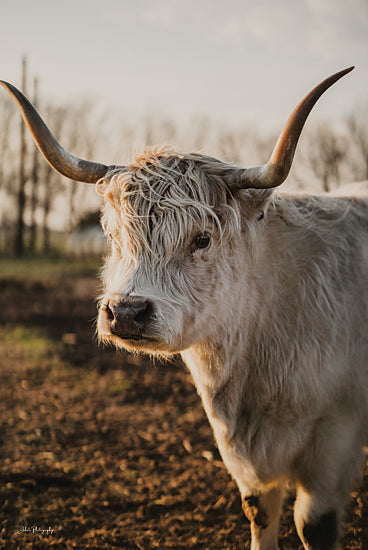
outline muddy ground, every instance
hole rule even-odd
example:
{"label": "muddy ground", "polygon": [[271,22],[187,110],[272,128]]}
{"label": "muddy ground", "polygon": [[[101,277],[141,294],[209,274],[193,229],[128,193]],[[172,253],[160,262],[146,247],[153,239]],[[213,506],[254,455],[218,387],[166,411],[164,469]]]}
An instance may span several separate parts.
{"label": "muddy ground", "polygon": [[[249,525],[243,515],[238,491],[222,463],[190,376],[180,362],[153,365],[146,359],[99,347],[94,336],[96,281],[91,277],[59,276],[49,280],[26,282],[0,278],[0,421],[1,453],[0,470],[1,486],[0,547],[5,549],[136,549],[147,550],[157,548],[231,550],[250,548]],[[348,505],[342,542],[344,549],[368,550],[368,474]],[[280,536],[280,549],[301,549],[292,521],[292,492],[285,504]]]}

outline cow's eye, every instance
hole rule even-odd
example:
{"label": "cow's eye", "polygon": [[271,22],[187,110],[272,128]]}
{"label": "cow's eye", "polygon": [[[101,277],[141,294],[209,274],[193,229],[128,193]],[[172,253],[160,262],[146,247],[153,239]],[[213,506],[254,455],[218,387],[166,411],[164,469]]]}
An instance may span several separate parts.
{"label": "cow's eye", "polygon": [[201,232],[196,236],[192,242],[191,249],[192,252],[195,252],[196,250],[205,249],[209,246],[211,241],[211,237],[209,233],[205,232]]}

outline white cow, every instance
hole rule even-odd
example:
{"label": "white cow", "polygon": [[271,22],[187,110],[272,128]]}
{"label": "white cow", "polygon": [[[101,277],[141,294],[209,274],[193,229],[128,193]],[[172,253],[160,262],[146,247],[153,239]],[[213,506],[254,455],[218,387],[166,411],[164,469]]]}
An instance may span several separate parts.
{"label": "white cow", "polygon": [[267,165],[243,170],[204,155],[176,153],[168,149],[148,150],[130,166],[114,167],[78,160],[59,145],[28,101],[13,86],[3,83],[17,101],[43,154],[56,170],[73,179],[98,183],[98,190],[104,196],[103,225],[113,244],[104,272],[105,291],[99,308],[98,331],[100,339],[132,351],[164,356],[180,353],[192,374],[226,466],[240,488],[244,512],[251,522],[252,550],[275,550],[285,484],[291,480],[296,486],[295,525],[306,550],[337,550],[339,525],[346,497],[365,463],[363,448],[368,442],[368,199],[353,197],[284,196],[271,191],[287,178],[303,123],[320,95],[351,68],[327,79],[308,94],[291,115]]}

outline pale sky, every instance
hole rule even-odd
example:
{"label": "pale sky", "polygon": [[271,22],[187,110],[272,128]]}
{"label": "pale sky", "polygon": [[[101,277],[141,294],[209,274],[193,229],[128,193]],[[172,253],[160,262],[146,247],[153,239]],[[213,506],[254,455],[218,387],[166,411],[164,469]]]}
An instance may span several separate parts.
{"label": "pale sky", "polygon": [[368,0],[75,0],[0,0],[0,78],[19,86],[21,81],[21,57],[27,55],[30,75],[39,77],[41,97],[61,103],[86,95],[121,115],[137,119],[150,112],[180,121],[203,115],[230,124],[259,123],[261,127],[269,128],[281,125],[299,100],[322,79],[341,69],[355,64],[355,70],[330,90],[319,103],[317,109],[321,116],[342,118],[354,105],[367,103],[368,81]]}

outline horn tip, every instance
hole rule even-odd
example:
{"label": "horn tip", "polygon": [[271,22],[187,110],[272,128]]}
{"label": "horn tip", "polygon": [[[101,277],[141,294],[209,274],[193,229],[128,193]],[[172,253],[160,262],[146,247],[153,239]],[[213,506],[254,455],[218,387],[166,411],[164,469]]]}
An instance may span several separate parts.
{"label": "horn tip", "polygon": [[340,76],[343,76],[349,73],[355,69],[355,66],[353,65],[343,70],[336,74],[342,75]]}

